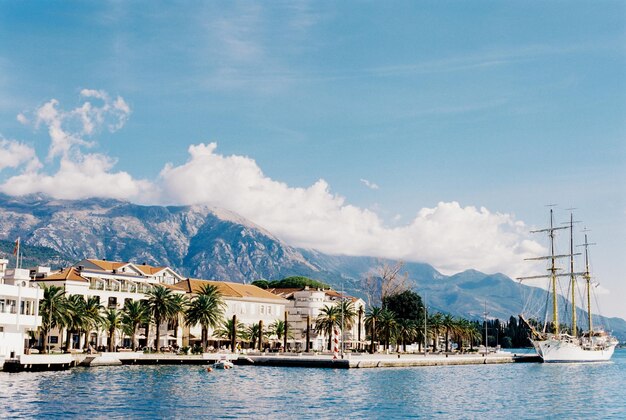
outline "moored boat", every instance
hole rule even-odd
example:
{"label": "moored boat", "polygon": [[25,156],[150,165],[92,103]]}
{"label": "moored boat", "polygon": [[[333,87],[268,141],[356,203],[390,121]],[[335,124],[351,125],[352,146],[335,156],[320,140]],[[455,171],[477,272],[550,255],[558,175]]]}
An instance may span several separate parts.
{"label": "moored boat", "polygon": [[[563,363],[574,362],[600,362],[610,360],[618,343],[617,339],[601,329],[594,329],[591,305],[591,297],[592,283],[589,268],[588,242],[586,232],[584,245],[585,265],[584,272],[574,272],[574,256],[579,254],[574,254],[573,235],[573,216],[570,215],[569,226],[561,227],[554,227],[552,208],[550,214],[550,227],[533,232],[547,232],[550,239],[550,255],[543,257],[531,258],[531,260],[550,260],[548,275],[524,277],[517,278],[521,280],[546,278],[550,280],[550,292],[552,304],[552,318],[550,323],[545,322],[542,331],[537,330],[523,315],[519,316],[531,331],[531,341],[537,353],[541,358],[543,362],[559,362]],[[571,325],[564,330],[559,322],[559,316],[557,284],[560,277],[568,277],[570,281],[569,287],[572,293],[569,297],[571,309]],[[588,330],[581,333],[578,328],[576,299],[577,281],[581,276],[585,282],[586,306],[585,310],[588,321]],[[568,254],[556,255],[555,250],[555,231],[570,228],[570,249]],[[558,258],[569,258],[570,263],[569,272],[560,274],[561,268],[555,266]],[[547,331],[548,324],[551,324],[551,331]]]}

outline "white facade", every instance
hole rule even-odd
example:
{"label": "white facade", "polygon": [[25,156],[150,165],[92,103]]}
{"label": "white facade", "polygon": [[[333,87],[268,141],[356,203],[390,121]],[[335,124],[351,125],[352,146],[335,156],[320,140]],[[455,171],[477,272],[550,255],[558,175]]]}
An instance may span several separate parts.
{"label": "white facade", "polygon": [[[225,304],[224,313],[224,320],[229,320],[236,315],[238,321],[247,327],[263,321],[264,331],[267,332],[271,324],[278,320],[284,319],[284,315],[288,301],[283,298],[268,292],[255,286],[229,282],[188,279],[176,285],[186,290],[190,296],[197,292],[203,284],[209,284],[217,287]],[[185,341],[185,346],[191,341],[197,342],[201,337],[201,325],[190,326],[185,336],[191,338]],[[214,341],[220,340],[212,329],[208,333],[209,340]]]}
{"label": "white facade", "polygon": [[36,331],[41,324],[41,318],[38,313],[39,301],[43,296],[43,291],[35,284],[30,281],[30,270],[18,269],[7,269],[8,260],[0,258],[0,364],[7,358],[19,356],[23,354],[28,345],[30,331]]}
{"label": "white facade", "polygon": [[[309,336],[311,341],[311,349],[315,351],[322,351],[326,349],[330,338],[323,334],[316,334],[315,329],[315,321],[324,306],[331,306],[339,304],[342,298],[341,294],[335,291],[305,287],[301,289],[273,289],[273,292],[288,299],[287,307],[289,329],[293,337],[288,340],[297,349],[306,349],[307,315],[310,320]],[[353,321],[351,329],[346,328],[343,337],[346,349],[356,348],[359,337],[359,327],[361,331],[361,341],[365,340],[364,322],[359,325],[358,314]],[[361,310],[363,314],[365,307],[365,303],[362,299],[345,296],[343,298],[352,302],[357,313]]]}
{"label": "white facade", "polygon": [[[162,284],[167,286],[184,279],[168,267],[155,267],[130,263],[114,262],[101,260],[87,259],[81,261],[70,268],[47,276],[37,280],[41,284],[63,286],[67,296],[74,295],[82,295],[85,299],[96,296],[105,308],[113,308],[121,310],[127,300],[135,301],[146,299],[146,293],[157,285]],[[169,329],[168,323],[163,323],[160,327],[160,339],[159,347],[165,347],[169,345],[182,345],[182,327]],[[96,347],[108,346],[108,331],[89,331],[88,342]],[[63,331],[55,330],[51,331],[49,339],[51,350],[61,350],[65,338]],[[114,337],[114,346],[127,347],[132,346],[130,338],[118,330]],[[83,349],[84,339],[75,334],[71,338],[71,348]],[[140,329],[138,338],[140,342],[146,344],[145,329]],[[156,337],[156,327],[152,327],[149,336],[151,343]],[[175,290],[174,292],[183,293]]]}

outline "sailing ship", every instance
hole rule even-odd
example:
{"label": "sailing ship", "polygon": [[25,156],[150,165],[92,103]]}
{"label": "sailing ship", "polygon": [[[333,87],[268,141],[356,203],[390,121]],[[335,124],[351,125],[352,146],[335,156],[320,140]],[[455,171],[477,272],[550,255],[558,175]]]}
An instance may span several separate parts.
{"label": "sailing ship", "polygon": [[[591,296],[593,284],[589,268],[589,256],[588,249],[590,245],[585,232],[584,253],[585,267],[583,272],[574,272],[574,257],[581,254],[574,254],[573,229],[574,222],[572,213],[568,226],[554,226],[554,211],[550,208],[550,227],[545,229],[537,230],[531,233],[547,233],[550,241],[550,255],[536,258],[532,258],[528,260],[549,260],[548,274],[517,278],[521,281],[532,279],[548,278],[550,282],[549,292],[551,300],[552,318],[551,323],[547,322],[547,310],[543,329],[539,331],[520,314],[520,318],[531,331],[531,342],[543,362],[594,362],[609,361],[619,341],[602,329],[594,328],[591,304]],[[568,277],[570,282],[569,286],[571,291],[569,298],[571,309],[571,325],[568,329],[559,323],[559,295],[557,291],[558,279],[562,277]],[[587,331],[579,331],[577,321],[576,291],[579,277],[583,279],[585,284],[586,305],[585,309],[588,321]],[[563,229],[570,229],[570,249],[568,254],[555,255],[555,232]],[[569,272],[563,273],[561,268],[557,267],[556,261],[562,258],[569,258]],[[547,331],[549,324],[551,331]]]}

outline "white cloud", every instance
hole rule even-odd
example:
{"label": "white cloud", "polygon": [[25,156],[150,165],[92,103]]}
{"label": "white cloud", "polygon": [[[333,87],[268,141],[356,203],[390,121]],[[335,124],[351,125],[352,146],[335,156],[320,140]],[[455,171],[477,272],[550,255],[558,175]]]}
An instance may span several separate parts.
{"label": "white cloud", "polygon": [[[156,181],[136,180],[130,173],[115,170],[116,159],[97,153],[85,153],[83,149],[97,145],[92,136],[106,128],[112,131],[122,127],[132,110],[121,96],[112,101],[106,92],[98,90],[82,90],[81,97],[85,100],[77,107],[66,112],[54,98],[34,112],[34,126],[47,126],[50,139],[48,158],[51,164],[43,168],[31,147],[15,141],[0,140],[0,168],[21,168],[21,173],[9,177],[0,187],[0,191],[12,195],[42,192],[58,198],[72,199],[94,197],[109,197],[142,203],[209,204],[235,212],[265,228],[289,244],[335,254],[375,256],[426,262],[447,273],[473,268],[487,272],[503,272],[513,277],[529,269],[523,258],[543,253],[541,245],[527,239],[526,226],[509,214],[491,212],[485,208],[465,207],[456,202],[439,203],[434,207],[421,209],[408,223],[401,224],[397,219],[390,228],[380,217],[377,210],[358,208],[333,192],[327,182],[321,179],[307,187],[294,187],[267,177],[252,158],[237,155],[225,156],[216,152],[216,143],[191,145],[188,149],[189,159],[181,165],[166,164]],[[362,178],[363,183],[370,188],[377,188],[376,184]],[[57,163],[59,170],[47,171]]]}
{"label": "white cloud", "polygon": [[14,140],[9,140],[0,136],[0,170],[7,168],[17,168],[25,164],[28,170],[34,170],[40,167],[40,163],[36,156],[35,151],[32,147]]}
{"label": "white cloud", "polygon": [[375,183],[369,181],[369,180],[361,178],[360,181],[362,183],[368,188],[374,190],[378,190],[379,188],[379,186]]}
{"label": "white cloud", "polygon": [[344,198],[331,192],[328,184],[321,179],[306,188],[294,188],[265,176],[253,159],[237,155],[225,156],[215,153],[217,145],[213,143],[189,146],[190,159],[180,166],[166,165],[160,175],[160,184],[163,192],[162,199],[169,203],[184,204],[209,204],[232,210],[266,228],[290,244],[336,254],[376,256],[428,262],[445,272],[454,272],[472,267],[487,272],[500,271],[514,276],[529,270],[523,258],[543,252],[541,246],[526,238],[526,227],[509,214],[493,213],[484,208],[464,207],[455,202],[439,203],[436,207],[421,209],[410,223],[400,227],[388,228],[375,212],[347,204]]}
{"label": "white cloud", "polygon": [[[57,198],[75,199],[93,197],[107,197],[145,202],[156,200],[153,183],[143,180],[136,180],[126,172],[114,172],[115,159],[99,153],[85,153],[82,149],[95,146],[97,142],[89,138],[107,128],[111,133],[124,125],[131,111],[127,103],[119,96],[113,100],[105,91],[84,89],[79,93],[84,100],[78,107],[67,111],[62,109],[57,99],[51,99],[33,112],[34,127],[47,126],[50,142],[46,168],[42,167],[33,149],[19,142],[4,140],[0,142],[0,170],[4,167],[22,168],[22,173],[9,177],[0,187],[0,191],[12,195],[21,195],[38,192],[42,192]],[[18,117],[18,122],[29,124],[29,120],[22,112]],[[54,173],[49,173],[44,170],[53,167],[58,163],[58,170]]]}
{"label": "white cloud", "polygon": [[20,113],[21,114],[18,114],[16,118],[18,122],[19,122],[24,125],[30,124],[28,119],[24,114]]}

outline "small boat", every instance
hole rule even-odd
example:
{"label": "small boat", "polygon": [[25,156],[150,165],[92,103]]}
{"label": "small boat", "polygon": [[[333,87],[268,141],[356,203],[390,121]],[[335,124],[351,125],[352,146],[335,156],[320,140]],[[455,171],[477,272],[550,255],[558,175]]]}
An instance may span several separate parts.
{"label": "small boat", "polygon": [[233,368],[234,366],[235,365],[231,362],[225,359],[221,359],[223,360],[216,361],[213,365],[213,368],[218,369],[224,369],[224,370]]}

